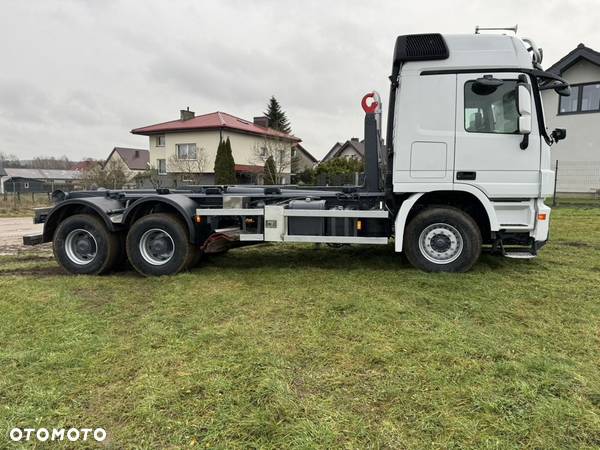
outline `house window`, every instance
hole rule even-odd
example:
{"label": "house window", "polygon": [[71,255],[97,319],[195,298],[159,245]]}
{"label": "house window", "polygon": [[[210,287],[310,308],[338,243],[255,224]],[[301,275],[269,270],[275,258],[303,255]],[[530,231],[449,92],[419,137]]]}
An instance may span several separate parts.
{"label": "house window", "polygon": [[197,160],[197,149],[196,144],[177,144],[177,159],[182,160]]}
{"label": "house window", "polygon": [[268,150],[266,146],[262,146],[260,149],[260,153],[261,157],[266,158],[267,156]]}
{"label": "house window", "polygon": [[159,135],[157,136],[156,137],[156,146],[159,147],[164,147],[165,145],[165,135]]}
{"label": "house window", "polygon": [[469,81],[465,83],[464,96],[464,112],[465,130],[469,132],[486,133],[514,134],[518,133],[518,121],[519,117],[517,109],[516,88],[516,80],[505,80],[503,84],[493,89],[482,90],[478,88],[475,81]]}
{"label": "house window", "polygon": [[581,98],[581,111],[584,112],[596,111],[600,111],[600,83],[595,84],[582,85]]}
{"label": "house window", "polygon": [[571,95],[566,97],[562,96],[560,98],[558,115],[567,114],[587,113],[594,112],[600,112],[600,85],[599,81],[594,83],[590,83],[571,85]]}
{"label": "house window", "polygon": [[571,96],[560,96],[559,114],[566,114],[570,113],[577,112],[579,100],[579,86],[571,86]]}
{"label": "house window", "polygon": [[166,163],[166,159],[157,159],[157,170],[159,175],[165,175],[167,174]]}

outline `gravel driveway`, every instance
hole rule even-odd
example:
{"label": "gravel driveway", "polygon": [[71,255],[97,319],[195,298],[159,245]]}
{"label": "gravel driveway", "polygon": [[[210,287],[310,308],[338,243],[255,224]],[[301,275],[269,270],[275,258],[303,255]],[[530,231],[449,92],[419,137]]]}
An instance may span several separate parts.
{"label": "gravel driveway", "polygon": [[20,250],[26,248],[22,243],[22,236],[26,234],[32,234],[41,233],[43,228],[43,224],[33,224],[32,217],[14,217],[12,218],[0,218],[0,255],[14,254]]}

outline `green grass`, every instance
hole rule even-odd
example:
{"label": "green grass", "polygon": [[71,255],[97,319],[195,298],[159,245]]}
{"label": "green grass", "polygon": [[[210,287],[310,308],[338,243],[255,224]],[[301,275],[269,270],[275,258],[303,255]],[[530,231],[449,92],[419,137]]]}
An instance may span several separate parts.
{"label": "green grass", "polygon": [[535,261],[514,261],[486,255],[468,274],[426,274],[410,268],[391,248],[368,247],[256,246],[212,258],[191,273],[147,280],[129,272],[100,277],[65,276],[47,253],[0,258],[0,447],[9,447],[7,435],[11,427],[104,427],[108,433],[105,448],[420,448],[559,449],[600,448],[600,209],[558,209],[552,218],[551,241]]}
{"label": "green grass", "polygon": [[[571,196],[564,194],[557,196],[555,207],[578,208],[589,208],[600,207],[600,196],[588,195],[590,196]],[[545,203],[548,205],[553,205],[553,198],[548,198]]]}

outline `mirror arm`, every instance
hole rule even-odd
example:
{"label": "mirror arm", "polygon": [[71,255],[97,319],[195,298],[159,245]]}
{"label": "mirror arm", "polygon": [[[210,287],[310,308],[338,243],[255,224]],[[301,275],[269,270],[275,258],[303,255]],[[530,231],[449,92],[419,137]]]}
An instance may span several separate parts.
{"label": "mirror arm", "polygon": [[520,144],[520,148],[523,150],[527,149],[529,144],[529,134],[525,134],[524,133],[523,138]]}

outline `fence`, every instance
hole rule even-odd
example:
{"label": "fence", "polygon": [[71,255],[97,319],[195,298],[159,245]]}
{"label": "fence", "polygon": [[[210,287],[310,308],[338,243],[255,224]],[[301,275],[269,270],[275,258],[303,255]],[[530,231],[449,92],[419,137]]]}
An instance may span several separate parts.
{"label": "fence", "polygon": [[353,173],[335,174],[321,173],[316,176],[315,183],[318,186],[338,186],[355,185],[359,185],[363,183],[364,179],[364,173]]}
{"label": "fence", "polygon": [[19,192],[6,192],[1,194],[0,195],[0,216],[11,215],[31,215],[34,207],[43,207],[52,205],[51,194],[44,192],[29,192],[25,193]]}
{"label": "fence", "polygon": [[580,162],[562,161],[556,160],[554,167],[556,174],[556,190],[557,194],[581,194],[595,196],[600,195],[600,161],[592,162]]}

